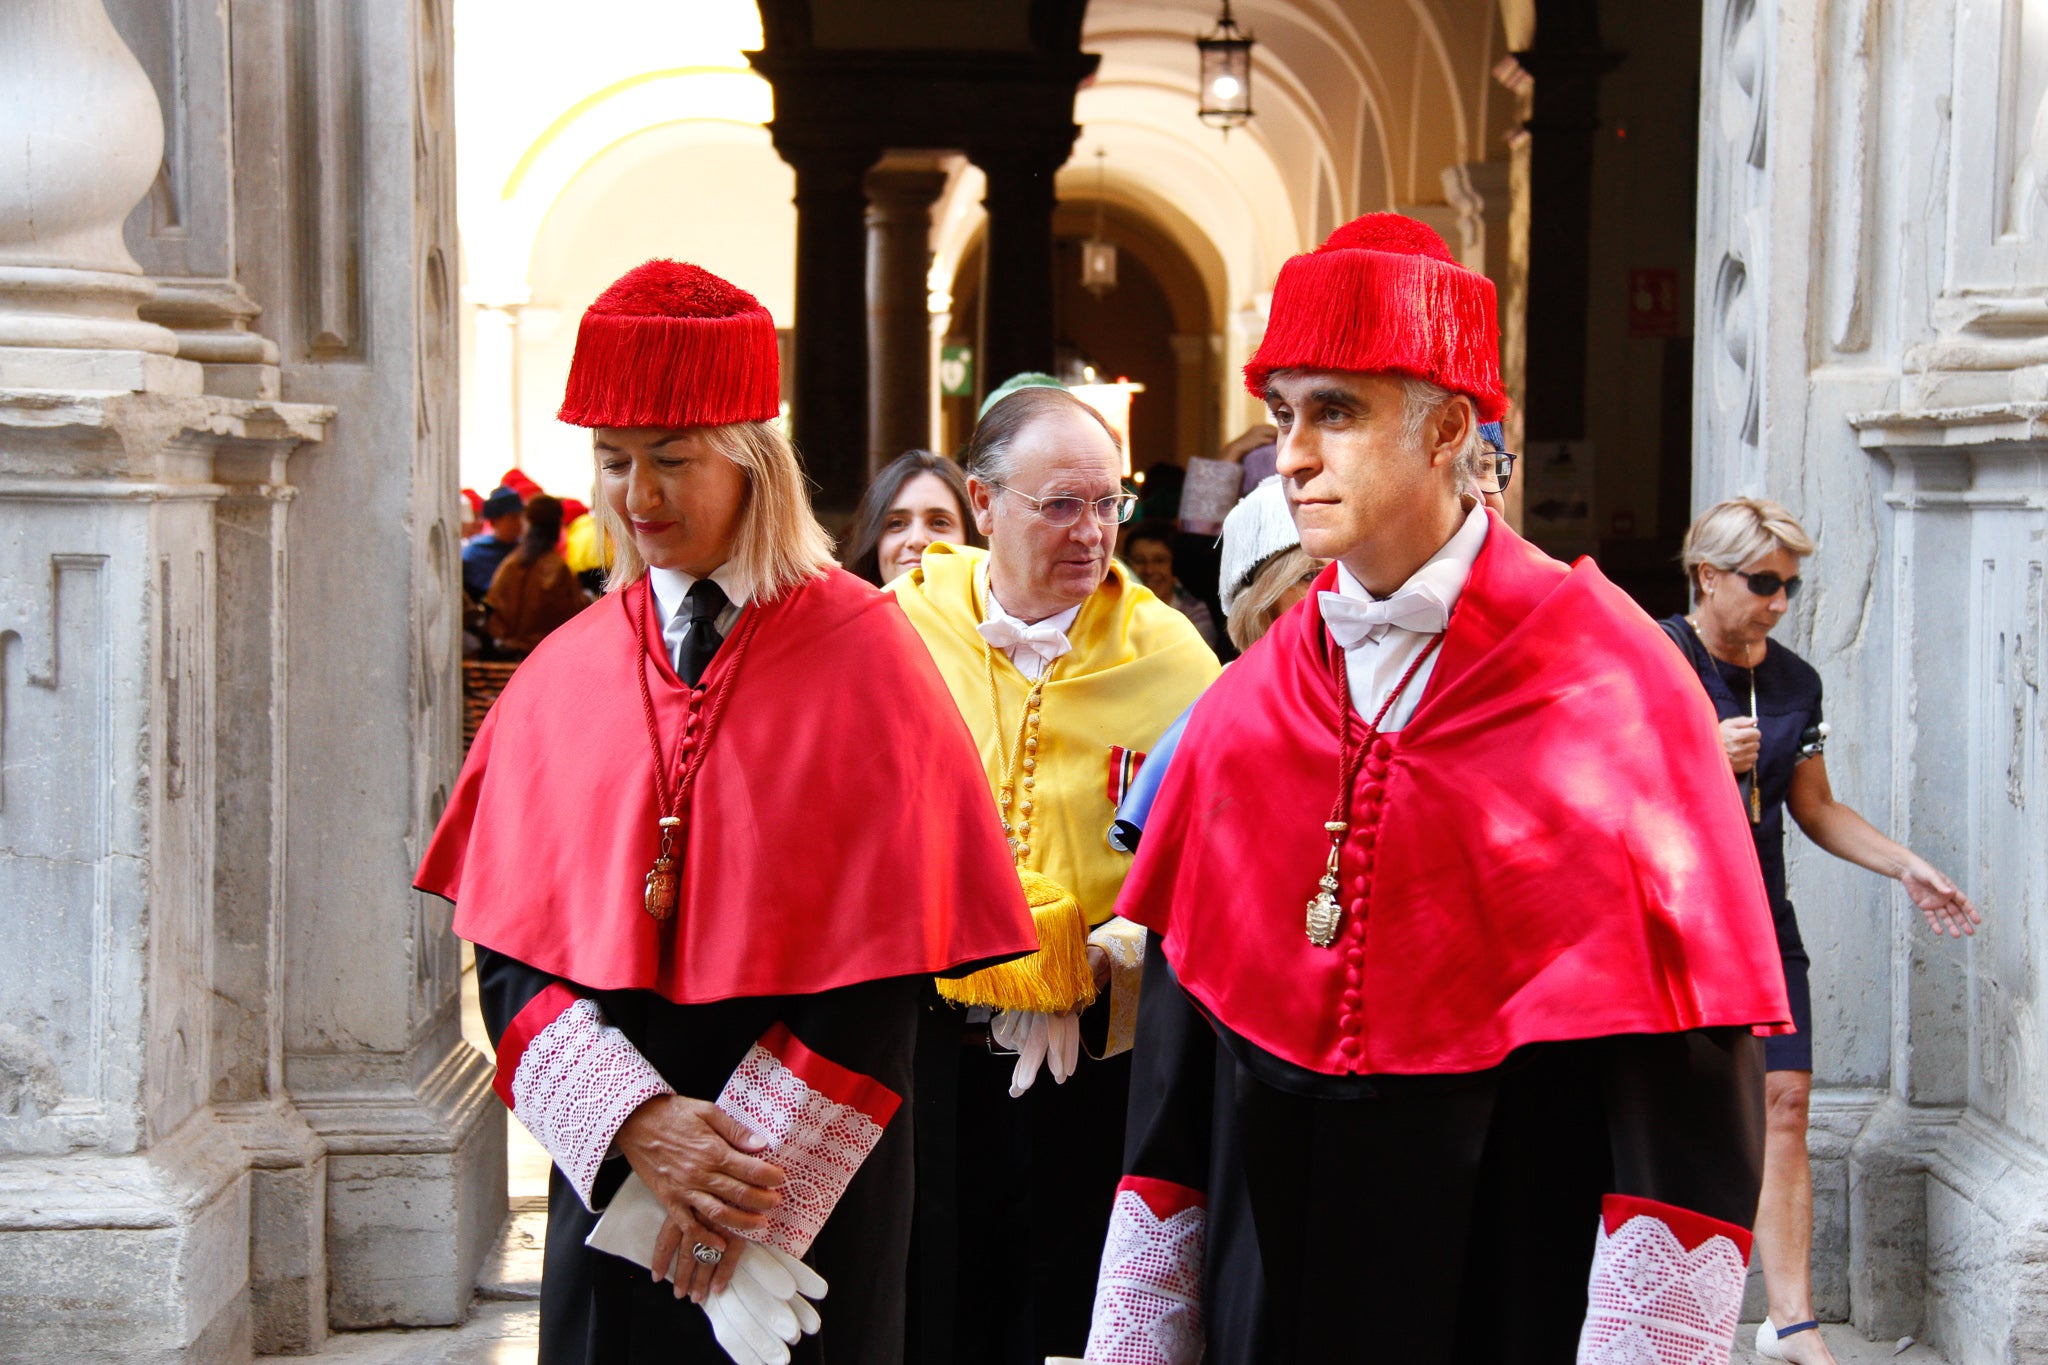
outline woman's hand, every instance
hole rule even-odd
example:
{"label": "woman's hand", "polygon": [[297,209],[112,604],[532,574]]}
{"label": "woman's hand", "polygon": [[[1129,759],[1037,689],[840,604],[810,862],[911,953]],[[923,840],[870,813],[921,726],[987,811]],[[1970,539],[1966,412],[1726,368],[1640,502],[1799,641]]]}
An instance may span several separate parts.
{"label": "woman's hand", "polygon": [[1909,896],[1920,910],[1935,934],[1947,933],[1952,939],[1972,934],[1983,916],[1967,896],[1939,871],[1915,854],[1905,850],[1897,876]]}
{"label": "woman's hand", "polygon": [[701,1304],[708,1293],[730,1282],[738,1257],[725,1257],[716,1266],[699,1263],[692,1254],[697,1243],[722,1253],[728,1249],[728,1234],[749,1234],[766,1226],[765,1213],[780,1204],[785,1175],[779,1167],[752,1154],[765,1149],[766,1141],[712,1103],[669,1094],[651,1099],[635,1110],[617,1132],[616,1145],[668,1214],[654,1247],[654,1275],[670,1279],[677,1293]]}
{"label": "woman's hand", "polygon": [[1756,720],[1745,715],[1722,720],[1719,726],[1721,742],[1732,770],[1738,776],[1748,773],[1755,767],[1760,748],[1760,731]]}
{"label": "woman's hand", "polygon": [[1112,972],[1112,962],[1106,949],[1094,944],[1089,944],[1086,949],[1086,959],[1098,993],[1110,986]]}

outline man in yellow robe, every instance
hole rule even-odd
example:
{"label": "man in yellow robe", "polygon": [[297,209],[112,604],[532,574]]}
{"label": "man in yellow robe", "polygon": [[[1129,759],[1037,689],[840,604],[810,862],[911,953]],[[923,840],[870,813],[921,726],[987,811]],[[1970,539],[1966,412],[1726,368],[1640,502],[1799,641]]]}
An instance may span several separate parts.
{"label": "man in yellow robe", "polygon": [[[1040,930],[1041,952],[1020,964],[980,974],[947,993],[972,1008],[936,1002],[920,1038],[917,1111],[920,1203],[915,1239],[909,1361],[1024,1361],[1081,1353],[1092,1305],[1094,1262],[1118,1175],[1143,936],[1112,913],[1129,860],[1106,841],[1116,806],[1151,745],[1220,671],[1214,655],[1185,616],[1155,597],[1112,558],[1116,530],[1136,501],[1122,490],[1117,442],[1098,414],[1056,386],[1029,386],[1005,393],[985,411],[967,451],[970,499],[988,551],[937,545],[890,587],[925,642],[976,740]],[[1041,1063],[1059,1084],[1032,1086]],[[1092,1060],[1078,1057],[1084,1033]]]}

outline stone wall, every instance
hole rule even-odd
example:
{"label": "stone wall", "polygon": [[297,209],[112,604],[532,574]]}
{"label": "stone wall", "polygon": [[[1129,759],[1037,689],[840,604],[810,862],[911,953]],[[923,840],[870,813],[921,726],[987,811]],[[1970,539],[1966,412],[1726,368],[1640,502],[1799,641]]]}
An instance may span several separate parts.
{"label": "stone wall", "polygon": [[0,1322],[0,1360],[236,1361],[256,1350],[312,1350],[332,1327],[458,1322],[504,1207],[503,1127],[484,1064],[458,1033],[458,961],[445,906],[410,890],[410,874],[458,762],[452,200],[446,0],[38,0],[0,12],[0,905]]}
{"label": "stone wall", "polygon": [[1787,640],[1822,671],[1833,729],[1827,759],[1836,794],[1961,881],[1987,912],[1985,928],[1967,944],[1933,940],[1897,887],[1791,839],[1791,889],[1815,964],[1817,1307],[1880,1338],[1915,1332],[1960,1365],[2048,1358],[2048,1096],[2040,976],[2048,924],[2048,732],[2040,706],[2044,558],[2048,558],[2048,309],[2041,302],[2048,280],[2048,33],[2039,1],[1708,0],[1703,39],[1694,503],[1757,492],[1790,504],[1820,544]]}

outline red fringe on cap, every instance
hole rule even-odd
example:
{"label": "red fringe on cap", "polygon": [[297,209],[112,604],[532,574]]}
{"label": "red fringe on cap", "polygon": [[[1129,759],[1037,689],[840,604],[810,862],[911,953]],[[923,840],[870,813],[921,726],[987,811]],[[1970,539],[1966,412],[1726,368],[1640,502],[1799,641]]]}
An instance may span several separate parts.
{"label": "red fringe on cap", "polygon": [[764,308],[725,317],[677,318],[598,313],[593,309],[583,317],[559,420],[583,427],[691,427],[775,419],[779,412],[779,358],[773,321]]}
{"label": "red fringe on cap", "polygon": [[1507,411],[1507,398],[1500,374],[1495,289],[1492,281],[1451,261],[1440,237],[1424,225],[1396,215],[1367,215],[1372,220],[1392,219],[1392,224],[1362,220],[1340,227],[1319,251],[1290,258],[1279,273],[1264,339],[1244,370],[1247,390],[1261,399],[1274,371],[1296,369],[1402,374],[1426,380],[1473,398],[1482,422],[1500,420]]}

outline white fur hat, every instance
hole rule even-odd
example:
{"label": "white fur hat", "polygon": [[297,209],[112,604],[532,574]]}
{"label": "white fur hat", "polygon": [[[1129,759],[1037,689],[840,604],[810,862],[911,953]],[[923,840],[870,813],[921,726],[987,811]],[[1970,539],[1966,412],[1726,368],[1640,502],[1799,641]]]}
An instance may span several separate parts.
{"label": "white fur hat", "polygon": [[1227,617],[1259,567],[1272,556],[1299,545],[1300,539],[1287,504],[1280,475],[1268,476],[1232,508],[1223,522],[1219,577],[1221,605]]}

